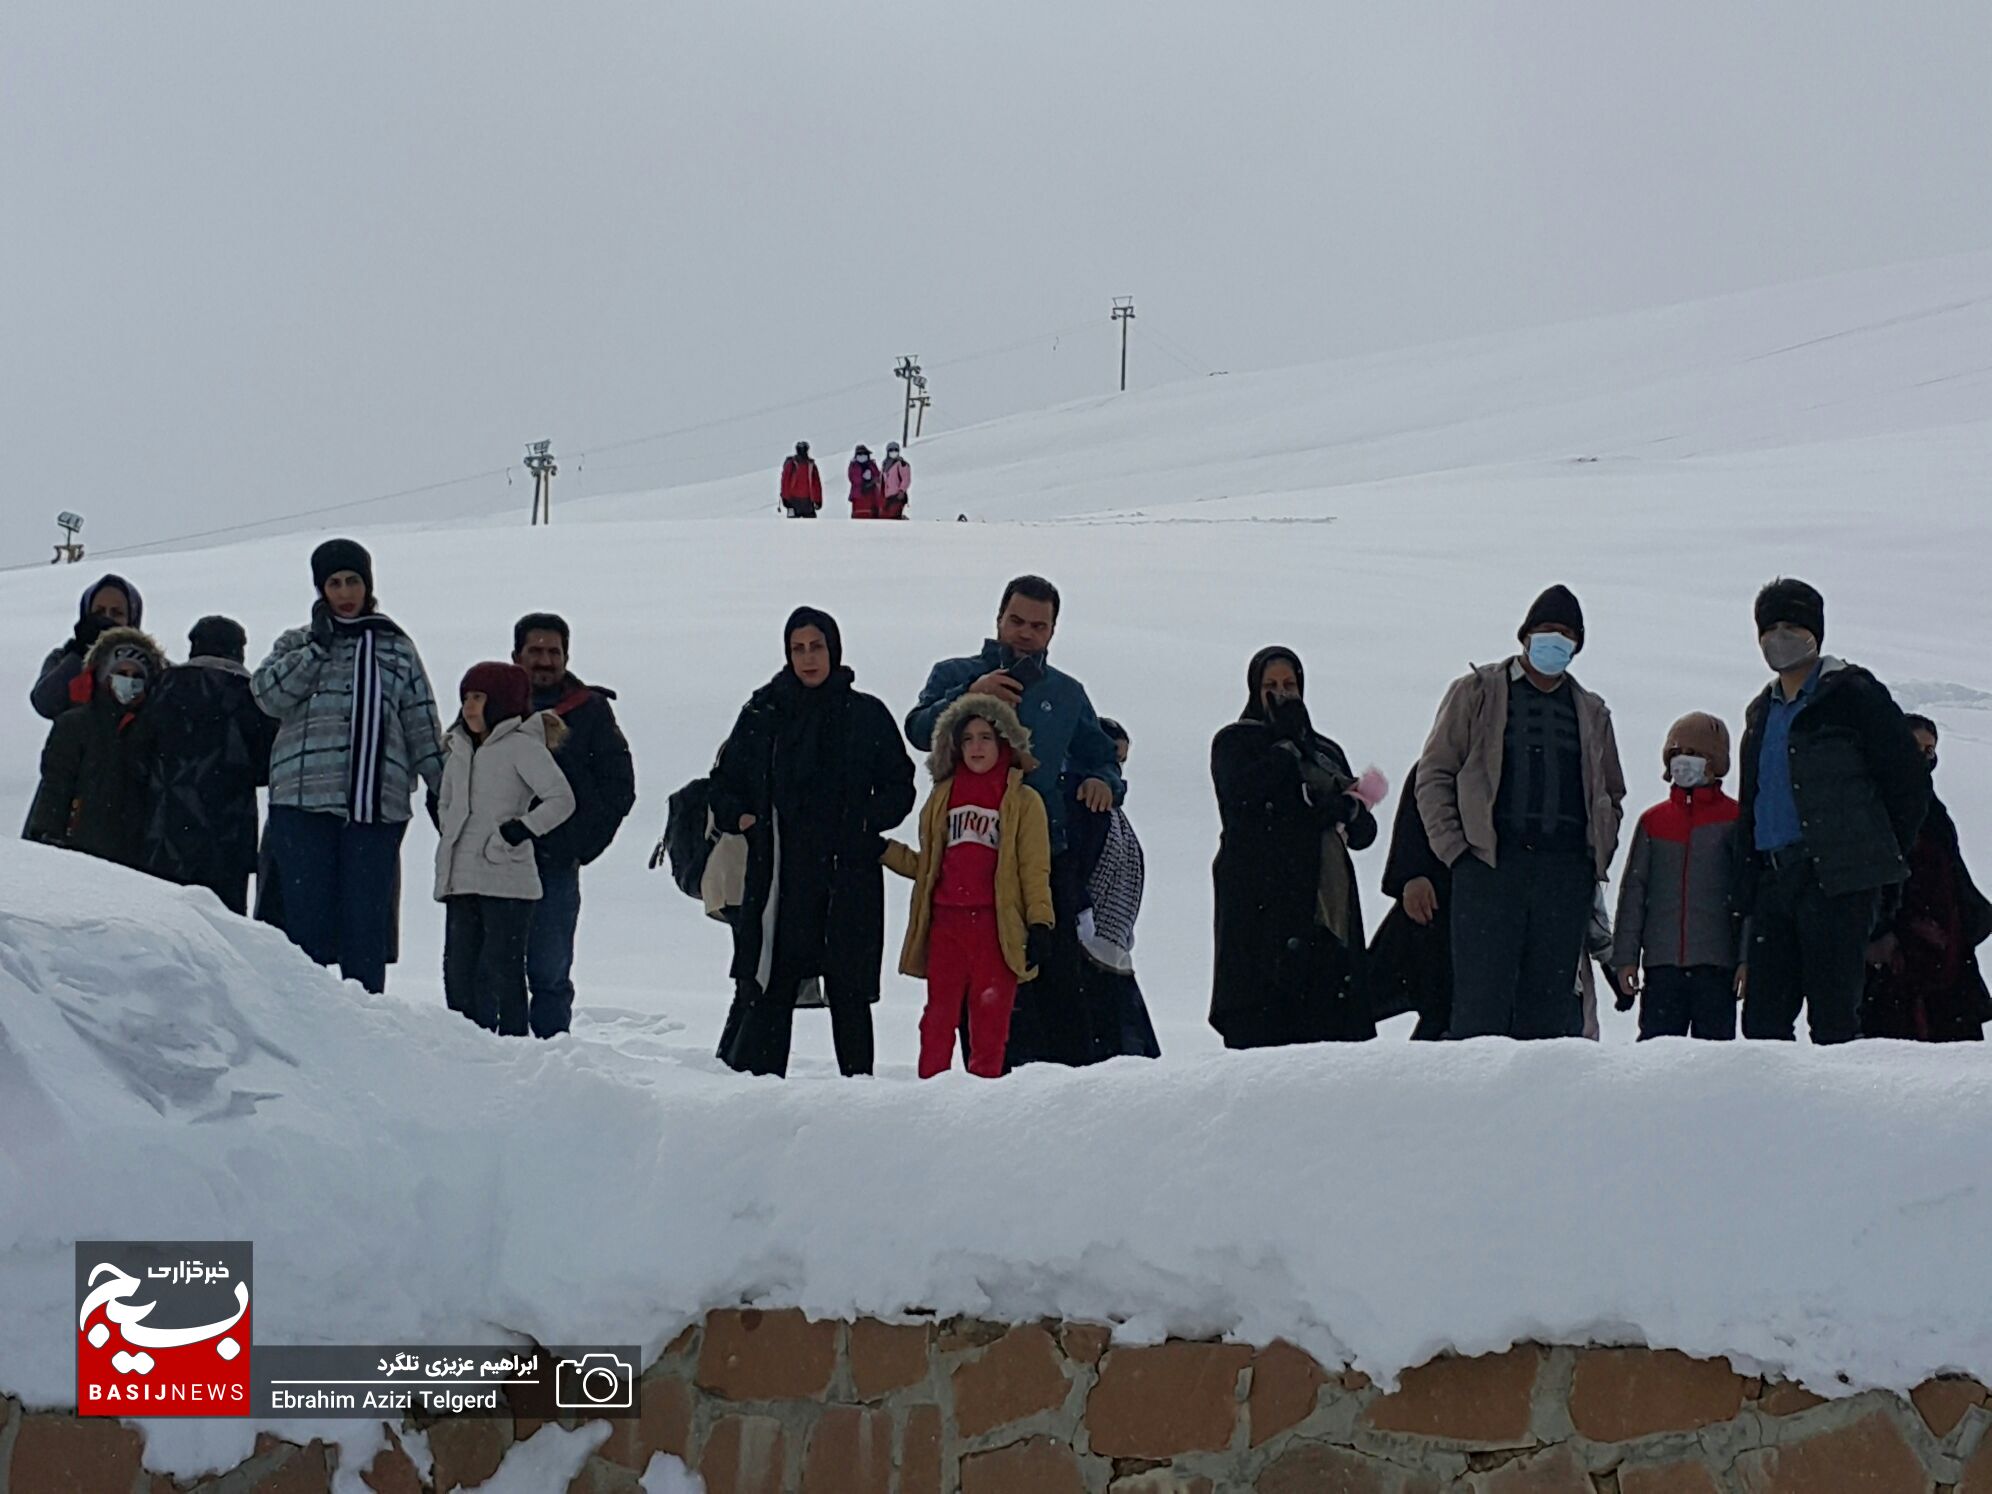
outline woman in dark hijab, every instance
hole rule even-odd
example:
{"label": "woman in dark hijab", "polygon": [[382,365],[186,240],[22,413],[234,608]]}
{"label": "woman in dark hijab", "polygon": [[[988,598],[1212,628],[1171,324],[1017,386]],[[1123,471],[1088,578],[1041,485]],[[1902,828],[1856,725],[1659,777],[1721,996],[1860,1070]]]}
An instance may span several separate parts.
{"label": "woman in dark hijab", "polygon": [[804,606],[791,615],[784,629],[785,665],[743,708],[711,774],[710,803],[717,828],[746,836],[748,853],[743,901],[733,917],[735,997],[719,1044],[719,1058],[739,1072],[785,1074],[794,1011],[803,988],[819,989],[829,1006],[839,1067],[845,1075],[870,1074],[873,1064],[871,1005],[878,1000],[884,941],[883,836],[903,822],[915,802],[914,769],[893,715],[881,701],[854,688],[854,674],[843,662],[841,634],[833,617]]}
{"label": "woman in dark hijab", "polygon": [[1214,870],[1216,901],[1214,982],[1210,1022],[1231,1049],[1372,1038],[1376,1031],[1360,978],[1364,943],[1359,896],[1350,852],[1371,846],[1378,830],[1370,809],[1352,792],[1357,780],[1340,745],[1313,729],[1304,700],[1304,670],[1296,653],[1270,647],[1255,655],[1248,668],[1248,699],[1240,720],[1220,730],[1212,745],[1212,768],[1223,832]]}

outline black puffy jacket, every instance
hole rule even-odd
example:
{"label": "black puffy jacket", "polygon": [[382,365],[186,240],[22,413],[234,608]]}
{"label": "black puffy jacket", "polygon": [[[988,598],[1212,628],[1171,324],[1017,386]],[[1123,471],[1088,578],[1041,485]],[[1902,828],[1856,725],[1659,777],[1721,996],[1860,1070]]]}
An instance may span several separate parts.
{"label": "black puffy jacket", "polygon": [[[1927,811],[1931,792],[1930,775],[1904,716],[1885,687],[1866,669],[1827,657],[1812,699],[1791,723],[1789,748],[1792,780],[1807,852],[1823,892],[1832,897],[1891,886],[1907,879],[1907,858]],[[1736,844],[1748,867],[1740,882],[1747,902],[1754,883],[1755,816],[1761,751],[1774,683],[1749,705],[1741,751],[1740,814]]]}
{"label": "black puffy jacket", "polygon": [[178,884],[210,886],[220,893],[256,869],[258,844],[257,788],[268,784],[270,755],[278,723],[255,706],[247,670],[235,661],[206,657],[165,671],[132,729],[149,792],[141,861],[145,870]]}
{"label": "black puffy jacket", "polygon": [[569,674],[558,698],[550,703],[538,700],[534,703],[559,715],[569,732],[553,756],[573,790],[577,806],[570,817],[535,843],[540,864],[557,867],[592,864],[609,846],[634,805],[636,794],[632,754],[613,711],[614,690],[585,684]]}

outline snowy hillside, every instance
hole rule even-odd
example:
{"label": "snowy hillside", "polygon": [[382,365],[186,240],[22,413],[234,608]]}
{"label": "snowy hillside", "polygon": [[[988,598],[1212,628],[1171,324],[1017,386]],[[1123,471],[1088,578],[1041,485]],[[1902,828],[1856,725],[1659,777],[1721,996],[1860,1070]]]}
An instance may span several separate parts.
{"label": "snowy hillside", "polygon": [[[671,790],[705,769],[744,697],[780,665],[780,620],[805,599],[840,615],[860,684],[903,712],[935,658],[973,650],[991,624],[1002,581],[1022,569],[1050,574],[1068,603],[1053,656],[1134,734],[1130,808],[1151,860],[1137,959],[1167,1053],[1208,1051],[1209,866],[1218,827],[1206,769],[1209,736],[1241,707],[1246,657],[1275,640],[1305,655],[1315,719],[1361,763],[1402,777],[1452,676],[1509,648],[1526,605],[1545,582],[1569,581],[1588,607],[1591,639],[1575,671],[1613,703],[1637,807],[1658,795],[1660,734],[1683,710],[1714,709],[1739,726],[1742,703],[1763,681],[1748,610],[1756,585],[1779,572],[1811,578],[1829,598],[1829,649],[1871,665],[1947,728],[1940,784],[1980,865],[1992,851],[1992,683],[1986,557],[1992,554],[1992,254],[1890,268],[1683,306],[1309,368],[1188,383],[961,431],[917,447],[914,514],[931,521],[966,512],[989,523],[848,524],[775,522],[772,468],[717,485],[567,504],[551,529],[457,523],[370,530],[385,607],[412,631],[444,695],[470,662],[510,650],[509,622],[528,607],[561,609],[574,622],[576,672],[613,687],[638,760],[640,804],[621,840],[587,876],[578,969],[583,1018],[669,1027],[687,1055],[710,1052],[727,998],[725,933],[643,865]],[[227,610],[249,626],[252,654],[308,612],[307,534],[127,562],[148,597],[148,622],[175,654],[197,614]],[[440,912],[427,898],[431,833],[419,822],[408,837],[403,956],[391,993],[416,1004],[440,1004]],[[21,671],[66,632],[84,573],[56,568],[0,576],[0,619],[23,643]],[[19,689],[6,700],[0,800],[26,807],[41,733]],[[890,975],[877,1018],[886,1073],[910,1072],[921,990]],[[829,1068],[828,1020],[798,1023],[802,1073]],[[1365,859],[1372,925],[1382,847]],[[895,894],[888,946],[896,950],[904,912]]]}
{"label": "snowy hillside", "polygon": [[[1668,1345],[1801,1379],[1829,1394],[1874,1385],[1906,1389],[1940,1368],[1992,1374],[1992,1322],[1973,1241],[1992,1231],[1992,1191],[1978,1185],[1992,1086],[1982,1054],[1893,1044],[1831,1050],[1769,1045],[1365,1045],[1025,1072],[1000,1082],[749,1082],[678,1060],[653,1021],[587,1022],[575,1042],[498,1042],[436,1005],[369,997],[296,959],[278,933],[228,917],[210,899],[40,847],[0,846],[0,1199],[0,1389],[46,1405],[73,1392],[70,1241],[93,1237],[248,1238],[256,1242],[259,1341],[488,1342],[503,1334],[641,1342],[648,1357],[711,1304],[798,1305],[821,1317],[919,1308],[1023,1322],[1047,1315],[1115,1322],[1126,1339],[1223,1333],[1261,1344],[1279,1335],[1385,1380],[1445,1348],[1490,1352],[1520,1338]],[[195,1418],[147,1422],[148,1466],[194,1472],[247,1454],[249,1423]],[[361,1467],[377,1426],[296,1421],[289,1435],[346,1439]]]}
{"label": "snowy hillside", "polygon": [[[916,448],[915,524],[777,523],[770,470],[709,486],[566,505],[551,529],[457,522],[368,530],[384,606],[411,631],[444,695],[471,661],[505,654],[519,612],[553,607],[573,620],[576,672],[613,688],[639,763],[638,814],[584,884],[576,1033],[559,1044],[498,1043],[442,1010],[429,828],[418,818],[405,850],[402,960],[383,999],[363,998],[200,897],[36,847],[0,846],[0,1194],[29,1204],[0,1211],[0,1358],[18,1393],[62,1395],[68,1239],[100,1233],[255,1237],[272,1336],[343,1336],[517,1327],[605,1333],[630,1308],[653,1347],[696,1309],[732,1297],[890,1311],[908,1291],[938,1310],[1119,1315],[1134,1329],[1283,1334],[1386,1374],[1447,1344],[1488,1349],[1517,1334],[1627,1337],[1903,1387],[1941,1366],[1992,1373],[1992,1333],[1963,1240],[1992,1228],[1972,1166],[1992,1111],[1979,1053],[1632,1050],[1630,1020],[1606,1013],[1607,1049],[1407,1048],[1400,1023],[1367,1050],[1223,1056],[1204,1022],[1210,959],[1211,735],[1240,709],[1246,657],[1275,640],[1303,653],[1316,723],[1396,780],[1415,756],[1446,682],[1508,649],[1531,597],[1560,579],[1583,597],[1591,636],[1575,672],[1612,701],[1638,808],[1659,795],[1660,733],[1686,709],[1739,713],[1762,679],[1749,612],[1756,585],[1779,572],[1807,576],[1828,596],[1828,649],[1870,664],[1946,728],[1940,781],[1979,868],[1992,864],[1992,599],[1984,580],[1992,545],[1992,255],[1921,264],[1472,343],[1181,385],[962,431]],[[727,996],[725,933],[644,864],[671,789],[704,770],[743,699],[780,664],[779,624],[803,600],[837,613],[861,684],[903,712],[934,660],[978,645],[1007,576],[1031,569],[1058,580],[1067,606],[1054,654],[1134,736],[1129,807],[1150,857],[1137,961],[1167,1056],[1082,1074],[1026,1073],[991,1087],[910,1083],[921,988],[887,975],[875,1084],[835,1082],[826,1018],[803,1015],[792,1082],[741,1080],[711,1059]],[[225,610],[248,625],[253,655],[309,609],[308,535],[131,561],[152,629],[176,656],[196,615]],[[0,757],[0,800],[26,809],[43,731],[24,702],[31,664],[66,633],[87,567],[0,576],[0,621],[21,644]],[[619,1224],[579,1235],[566,1224],[595,1210]],[[1382,846],[1363,861],[1371,924]]]}

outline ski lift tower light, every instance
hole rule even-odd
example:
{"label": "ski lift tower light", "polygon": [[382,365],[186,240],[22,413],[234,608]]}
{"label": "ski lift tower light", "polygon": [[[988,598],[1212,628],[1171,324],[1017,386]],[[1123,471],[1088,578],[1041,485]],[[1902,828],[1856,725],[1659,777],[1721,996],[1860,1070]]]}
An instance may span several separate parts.
{"label": "ski lift tower light", "polygon": [[529,444],[524,464],[534,478],[534,496],[531,524],[551,523],[550,502],[551,479],[558,471],[554,458],[550,452],[550,439]]}
{"label": "ski lift tower light", "polygon": [[77,563],[84,557],[84,546],[76,540],[84,524],[82,516],[70,511],[63,511],[57,515],[56,522],[64,534],[64,541],[55,545],[55,555],[51,563]]}

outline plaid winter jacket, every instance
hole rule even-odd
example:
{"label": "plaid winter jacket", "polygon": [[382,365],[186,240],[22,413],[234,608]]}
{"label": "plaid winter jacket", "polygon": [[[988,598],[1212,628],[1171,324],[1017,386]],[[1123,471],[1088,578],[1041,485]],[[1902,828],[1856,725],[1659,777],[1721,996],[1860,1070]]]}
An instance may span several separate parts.
{"label": "plaid winter jacket", "polygon": [[[342,628],[328,645],[314,641],[309,628],[294,628],[281,634],[251,680],[256,705],[279,721],[269,772],[269,805],[350,816],[352,714],[357,638]],[[445,753],[431,685],[412,641],[397,629],[377,639],[376,654],[382,677],[385,737],[380,798],[382,821],[401,822],[410,818],[412,794],[418,778],[432,789],[438,785]]]}

